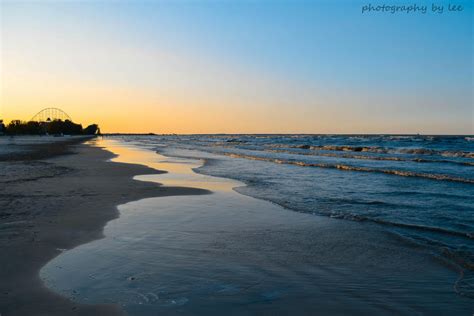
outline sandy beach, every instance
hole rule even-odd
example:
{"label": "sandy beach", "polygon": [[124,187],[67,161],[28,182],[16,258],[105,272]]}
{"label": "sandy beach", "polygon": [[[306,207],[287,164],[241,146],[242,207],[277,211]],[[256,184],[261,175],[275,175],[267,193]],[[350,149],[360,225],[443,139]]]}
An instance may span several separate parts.
{"label": "sandy beach", "polygon": [[[42,267],[40,276],[46,287],[74,301],[94,306],[113,305],[131,315],[174,314],[194,315],[223,314],[293,314],[306,315],[389,314],[408,315],[416,313],[427,314],[443,314],[449,311],[463,314],[471,309],[470,299],[453,293],[453,283],[459,276],[458,269],[439,259],[433,258],[430,251],[404,242],[373,223],[352,222],[294,212],[274,204],[237,193],[234,189],[246,187],[242,182],[194,173],[204,161],[197,159],[162,156],[149,148],[118,140],[104,140],[99,143],[117,155],[113,163],[144,164],[155,172],[134,177],[145,185],[161,184],[160,189],[179,187],[192,187],[188,193],[213,192],[208,195],[186,194],[182,196],[156,197],[140,199],[118,205],[120,216],[113,219],[105,225],[103,238],[79,246],[69,251],[65,251]],[[155,173],[165,169],[168,173]]]}
{"label": "sandy beach", "polygon": [[88,306],[79,304],[60,296],[45,288],[38,276],[39,269],[53,258],[65,250],[101,237],[105,223],[118,216],[117,205],[142,198],[161,196],[187,194],[202,194],[208,192],[197,189],[161,187],[157,184],[132,180],[132,176],[140,174],[158,173],[158,171],[144,166],[106,162],[115,155],[100,148],[84,144],[81,139],[65,142],[49,143],[27,147],[25,153],[3,155],[0,162],[7,175],[2,176],[2,188],[0,200],[0,246],[2,253],[0,260],[0,315],[109,315],[122,314],[117,307],[104,305]]}
{"label": "sandy beach", "polygon": [[[440,258],[434,257],[430,250],[405,242],[374,223],[346,221],[291,211],[275,204],[236,192],[251,188],[238,181],[195,173],[205,162],[200,158],[170,157],[156,153],[154,147],[119,139],[72,139],[65,142],[46,143],[36,146],[25,145],[28,150],[2,156],[1,163],[9,176],[2,177],[0,246],[1,251],[0,315],[78,315],[227,314],[335,314],[443,314],[447,312],[467,313],[472,306],[470,298],[455,294],[452,284],[460,277],[458,268]],[[45,145],[50,155],[46,159]]]}

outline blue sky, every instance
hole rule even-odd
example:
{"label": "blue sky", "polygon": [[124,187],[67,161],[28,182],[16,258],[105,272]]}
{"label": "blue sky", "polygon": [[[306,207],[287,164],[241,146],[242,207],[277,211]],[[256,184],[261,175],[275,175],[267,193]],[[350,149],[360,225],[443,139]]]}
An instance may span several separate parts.
{"label": "blue sky", "polygon": [[[105,114],[111,110],[132,112],[136,120],[144,119],[147,130],[170,132],[229,132],[404,133],[474,134],[473,95],[473,10],[471,1],[435,1],[446,8],[443,14],[430,12],[432,1],[116,1],[49,2],[37,1],[24,3],[2,2],[2,91],[3,112],[5,116],[33,112],[33,108],[54,100],[69,108],[78,116],[93,119],[78,109],[100,106]],[[369,5],[428,5],[428,13],[362,13],[362,6]],[[35,83],[42,82],[40,73],[47,73],[51,85],[40,84],[41,95],[33,103],[19,95],[21,82],[35,91]],[[117,108],[117,103],[107,104],[107,94],[126,90],[128,98]],[[124,127],[128,130],[141,131],[120,121],[130,116],[118,113],[110,121],[110,129]],[[55,83],[68,88],[63,98],[53,97],[58,91],[48,87]],[[446,12],[449,3],[462,4],[463,12]],[[83,94],[92,91],[100,95],[101,106]],[[77,103],[77,91],[81,91],[81,104]],[[201,120],[193,119],[198,112]]]}

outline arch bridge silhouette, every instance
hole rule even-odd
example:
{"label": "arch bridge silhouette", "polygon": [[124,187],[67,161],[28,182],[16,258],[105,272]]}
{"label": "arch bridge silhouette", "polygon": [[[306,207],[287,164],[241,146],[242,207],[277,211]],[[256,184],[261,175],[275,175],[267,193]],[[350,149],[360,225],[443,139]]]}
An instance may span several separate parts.
{"label": "arch bridge silhouette", "polygon": [[64,121],[67,120],[72,121],[71,117],[65,112],[62,110],[58,108],[52,107],[47,108],[43,109],[33,116],[30,121],[45,122],[50,122],[56,120],[60,120]]}

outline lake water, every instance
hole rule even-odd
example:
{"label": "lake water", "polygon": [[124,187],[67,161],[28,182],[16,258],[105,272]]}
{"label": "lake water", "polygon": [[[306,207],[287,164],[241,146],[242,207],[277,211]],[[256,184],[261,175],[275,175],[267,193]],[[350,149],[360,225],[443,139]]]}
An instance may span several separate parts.
{"label": "lake water", "polygon": [[177,313],[254,313],[267,312],[404,314],[420,313],[443,314],[450,312],[469,314],[473,313],[474,255],[474,143],[470,137],[285,135],[195,135],[191,136],[128,136],[102,141],[110,150],[119,154],[118,161],[146,164],[169,173],[139,176],[139,180],[160,182],[166,185],[199,187],[214,191],[211,195],[152,198],[119,206],[121,217],[107,224],[104,239],[67,251],[49,263],[41,272],[46,284],[60,293],[83,302],[120,304],[134,316],[156,312]]}

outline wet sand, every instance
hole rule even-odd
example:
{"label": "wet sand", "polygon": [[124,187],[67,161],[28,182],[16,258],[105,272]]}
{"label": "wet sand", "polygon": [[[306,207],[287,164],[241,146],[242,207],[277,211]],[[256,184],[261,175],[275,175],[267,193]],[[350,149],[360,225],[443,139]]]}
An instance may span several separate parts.
{"label": "wet sand", "polygon": [[197,194],[205,194],[210,192],[200,189],[169,187],[163,187],[158,184],[132,180],[133,176],[141,174],[155,174],[159,171],[140,165],[107,162],[115,156],[106,150],[81,143],[83,139],[64,142],[50,143],[25,146],[21,151],[0,155],[0,165],[2,170],[0,200],[0,315],[115,315],[124,313],[119,307],[112,305],[82,305],[55,293],[45,287],[39,277],[38,272],[44,265],[65,250],[103,237],[103,228],[106,223],[118,216],[117,205],[149,197]]}

